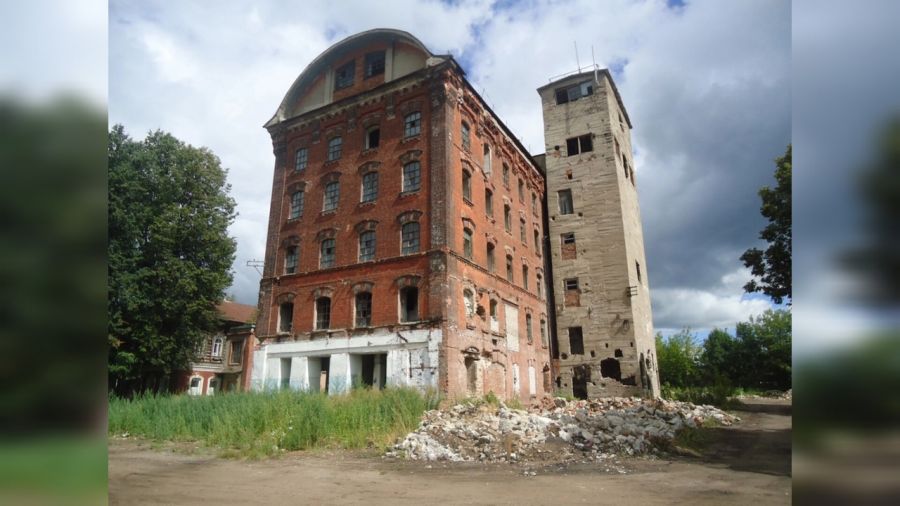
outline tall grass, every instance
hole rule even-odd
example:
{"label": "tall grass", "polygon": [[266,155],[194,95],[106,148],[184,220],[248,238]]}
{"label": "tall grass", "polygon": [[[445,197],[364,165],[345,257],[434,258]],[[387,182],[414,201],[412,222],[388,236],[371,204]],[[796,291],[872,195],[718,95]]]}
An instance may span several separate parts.
{"label": "tall grass", "polygon": [[256,393],[233,393],[203,397],[193,397],[185,395],[145,395],[133,399],[109,398],[109,434],[114,435],[127,433],[157,441],[195,441],[223,450],[223,454],[257,457],[276,454],[285,451],[327,447],[358,448],[389,446],[396,438],[416,428],[424,411],[436,407],[439,398],[433,394],[423,394],[414,389],[394,388],[384,390],[356,389],[345,395],[328,396],[324,394],[287,391]]}

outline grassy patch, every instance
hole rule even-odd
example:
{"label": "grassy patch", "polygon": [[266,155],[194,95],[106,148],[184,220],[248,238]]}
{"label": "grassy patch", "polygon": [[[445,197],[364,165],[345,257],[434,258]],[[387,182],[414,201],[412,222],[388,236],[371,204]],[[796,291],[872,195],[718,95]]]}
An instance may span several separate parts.
{"label": "grassy patch", "polygon": [[392,388],[381,391],[365,389],[354,390],[346,395],[328,396],[324,394],[287,391],[256,393],[233,393],[213,396],[193,397],[184,395],[144,396],[130,399],[111,398],[109,404],[109,433],[114,436],[126,433],[156,441],[194,441],[222,450],[223,455],[257,457],[274,455],[284,451],[331,447],[354,449],[372,447],[382,449],[418,426],[421,413],[438,405],[437,395],[424,395],[413,389]]}
{"label": "grassy patch", "polygon": [[699,404],[713,405],[725,409],[734,409],[740,406],[739,401],[735,400],[736,391],[733,387],[721,385],[704,387],[675,387],[664,385],[662,388],[661,396],[666,399]]}

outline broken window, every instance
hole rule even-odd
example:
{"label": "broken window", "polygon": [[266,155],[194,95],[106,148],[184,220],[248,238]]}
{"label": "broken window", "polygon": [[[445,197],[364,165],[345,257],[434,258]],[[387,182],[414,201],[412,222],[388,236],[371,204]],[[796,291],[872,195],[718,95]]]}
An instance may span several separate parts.
{"label": "broken window", "polygon": [[323,201],[323,212],[332,211],[337,208],[339,200],[339,184],[337,181],[333,181],[326,184]]}
{"label": "broken window", "polygon": [[231,341],[229,364],[242,364],[242,357],[244,340],[242,339],[238,340]]}
{"label": "broken window", "polygon": [[527,244],[526,223],[524,219],[520,219],[520,241]]}
{"label": "broken window", "polygon": [[561,256],[562,260],[577,259],[577,249],[575,236],[574,232],[570,232],[561,234]]}
{"label": "broken window", "polygon": [[291,194],[289,219],[296,219],[302,216],[303,209],[304,205],[304,191],[297,191]]}
{"label": "broken window", "polygon": [[471,202],[471,176],[469,172],[463,169],[462,174],[462,191],[463,197],[467,202]]}
{"label": "broken window", "polygon": [[504,205],[504,223],[506,232],[511,233],[511,210],[509,205]]}
{"label": "broken window", "polygon": [[511,255],[506,255],[506,272],[507,280],[512,284],[514,280],[513,267],[513,259]]}
{"label": "broken window", "polygon": [[623,353],[621,349],[615,349],[614,353],[614,357],[618,358],[622,358],[623,357]]}
{"label": "broken window", "polygon": [[608,358],[601,361],[601,374],[603,377],[615,379],[617,381],[621,381],[621,373],[620,364],[618,360],[614,358]]}
{"label": "broken window", "polygon": [[373,171],[364,175],[362,179],[361,198],[361,202],[371,202],[376,200],[378,189],[378,173]]}
{"label": "broken window", "polygon": [[355,69],[355,61],[350,61],[335,70],[335,90],[343,89],[352,85],[353,84]]}
{"label": "broken window", "polygon": [[547,348],[548,344],[546,328],[546,321],[542,319],[540,322],[540,326],[541,342],[543,348]]}
{"label": "broken window", "polygon": [[376,235],[374,231],[365,231],[359,235],[359,261],[361,262],[375,260],[376,240]]}
{"label": "broken window", "polygon": [[504,163],[502,167],[502,175],[503,183],[506,188],[509,188],[509,181],[510,171],[508,165]]}
{"label": "broken window", "polygon": [[327,160],[332,161],[337,160],[341,158],[342,150],[342,139],[339,135],[335,137],[331,138],[328,142]]}
{"label": "broken window", "polygon": [[417,191],[420,187],[420,165],[418,161],[413,161],[403,166],[403,174],[402,191],[405,192]]}
{"label": "broken window", "polygon": [[372,296],[370,292],[362,292],[355,295],[355,327],[367,327],[371,325],[371,318]]}
{"label": "broken window", "polygon": [[475,302],[473,292],[466,288],[463,292],[464,304],[467,318],[472,318],[475,313]]}
{"label": "broken window", "polygon": [[559,88],[555,90],[556,101],[558,105],[575,101],[581,98],[589,96],[593,94],[594,81],[587,80],[568,87]]}
{"label": "broken window", "polygon": [[528,344],[532,344],[533,342],[532,316],[530,314],[526,314],[526,335]]}
{"label": "broken window", "polygon": [[331,298],[322,296],[316,299],[316,330],[324,330],[330,328]]}
{"label": "broken window", "polygon": [[308,164],[308,152],[307,148],[298,148],[295,153],[295,170],[300,171],[304,170]]}
{"label": "broken window", "polygon": [[492,172],[492,168],[491,149],[489,145],[485,144],[483,151],[483,171],[488,175]]}
{"label": "broken window", "polygon": [[487,216],[492,217],[493,215],[493,194],[489,189],[485,189],[485,212]]}
{"label": "broken window", "polygon": [[374,149],[378,147],[380,143],[380,129],[377,127],[372,127],[367,131],[365,141],[365,149]]}
{"label": "broken window", "polygon": [[518,194],[520,203],[524,203],[525,199],[525,193],[524,189],[525,187],[524,182],[520,177],[518,180]]}
{"label": "broken window", "polygon": [[404,255],[415,253],[419,251],[419,222],[411,222],[403,225],[401,233],[401,248]]}
{"label": "broken window", "polygon": [[329,268],[333,266],[335,262],[335,239],[325,239],[321,242],[320,253],[320,268]]}
{"label": "broken window", "polygon": [[418,288],[414,287],[405,287],[400,290],[399,296],[400,302],[400,316],[401,322],[413,322],[419,320],[418,309]]}
{"label": "broken window", "polygon": [[281,304],[279,308],[278,331],[281,333],[290,333],[292,329],[293,309],[293,303],[289,302]]}
{"label": "broken window", "polygon": [[469,151],[471,143],[470,134],[470,129],[468,124],[464,120],[461,124],[461,145],[465,151]]}
{"label": "broken window", "polygon": [[569,291],[570,290],[578,290],[579,288],[578,278],[572,278],[564,280],[565,286],[565,290]]}
{"label": "broken window", "polygon": [[568,332],[570,351],[571,355],[584,355],[584,348],[582,327],[569,327]]}
{"label": "broken window", "polygon": [[366,79],[373,76],[383,74],[385,70],[385,51],[378,51],[365,54],[365,71],[364,75]]}
{"label": "broken window", "polygon": [[573,368],[573,383],[572,388],[574,396],[579,399],[587,399],[588,395],[587,385],[591,380],[591,375],[590,366],[583,364]]}
{"label": "broken window", "polygon": [[421,113],[417,111],[409,114],[405,117],[404,124],[404,136],[408,138],[417,135],[421,132]]}
{"label": "broken window", "polygon": [[471,229],[465,228],[463,231],[463,247],[464,257],[469,260],[473,260],[473,234]]}
{"label": "broken window", "polygon": [[291,246],[286,249],[285,262],[284,270],[285,274],[292,274],[296,273],[298,264],[298,252],[299,248],[296,246]]}
{"label": "broken window", "polygon": [[537,274],[536,277],[536,283],[537,295],[539,299],[543,299],[543,282],[541,274]]}
{"label": "broken window", "polygon": [[561,215],[566,215],[573,214],[574,212],[572,194],[570,189],[566,189],[558,191],[558,195],[559,209]]}
{"label": "broken window", "polygon": [[523,288],[527,291],[529,288],[529,282],[528,284],[529,275],[528,277],[529,271],[528,266],[524,265],[523,264],[522,268]]}
{"label": "broken window", "polygon": [[592,133],[567,139],[567,156],[571,156],[586,152],[589,152],[593,150],[592,143]]}
{"label": "broken window", "polygon": [[495,248],[493,244],[489,242],[486,247],[487,266],[487,270],[492,273],[494,272],[495,268]]}

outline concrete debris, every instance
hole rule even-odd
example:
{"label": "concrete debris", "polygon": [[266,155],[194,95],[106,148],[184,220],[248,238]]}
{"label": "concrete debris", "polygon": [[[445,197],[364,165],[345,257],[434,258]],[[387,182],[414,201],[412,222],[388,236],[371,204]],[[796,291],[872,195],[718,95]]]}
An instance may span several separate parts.
{"label": "concrete debris", "polygon": [[711,406],[664,400],[650,400],[634,397],[571,401],[560,398],[544,398],[541,403],[527,410],[511,409],[502,404],[498,406],[473,403],[458,404],[447,409],[426,412],[418,429],[409,434],[386,454],[390,457],[404,457],[412,460],[495,463],[499,462],[524,463],[600,462],[613,460],[620,456],[654,453],[669,443],[680,429],[701,426],[708,421],[720,425],[730,425],[740,419]]}

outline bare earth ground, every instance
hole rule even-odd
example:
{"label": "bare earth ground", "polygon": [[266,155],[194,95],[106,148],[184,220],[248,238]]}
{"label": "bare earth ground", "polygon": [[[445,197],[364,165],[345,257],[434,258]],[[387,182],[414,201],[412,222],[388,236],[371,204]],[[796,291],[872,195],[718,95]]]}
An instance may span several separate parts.
{"label": "bare earth ground", "polygon": [[746,410],[736,412],[743,420],[732,427],[708,429],[701,441],[699,454],[658,458],[621,458],[616,466],[627,470],[626,474],[606,470],[610,464],[582,464],[565,467],[530,468],[537,476],[524,476],[525,467],[512,465],[442,464],[388,460],[358,452],[342,451],[296,452],[277,459],[254,461],[229,460],[207,455],[152,449],[148,443],[131,440],[109,440],[109,504],[376,504],[392,503],[441,504],[662,504],[789,504],[791,500],[791,403],[785,400],[755,399],[745,400]]}

